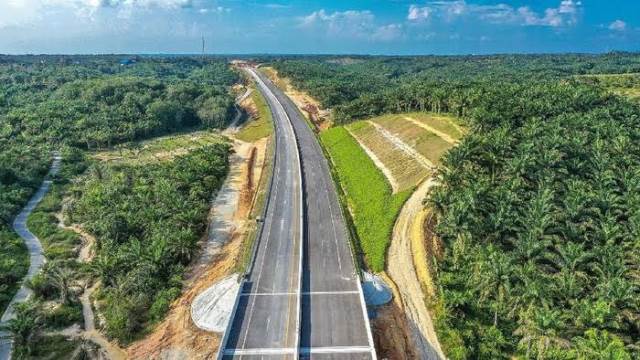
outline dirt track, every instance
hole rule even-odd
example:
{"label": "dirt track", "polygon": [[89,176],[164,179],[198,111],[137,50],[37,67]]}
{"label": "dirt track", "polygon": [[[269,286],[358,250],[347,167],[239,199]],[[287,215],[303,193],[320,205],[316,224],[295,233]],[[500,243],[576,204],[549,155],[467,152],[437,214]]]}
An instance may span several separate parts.
{"label": "dirt track", "polygon": [[[241,195],[249,178],[260,178],[266,147],[266,139],[255,142],[258,155],[253,164],[251,177],[246,166],[249,159],[253,145],[237,141],[234,144],[235,153],[231,160],[230,174],[221,191],[226,198],[230,199],[231,203],[215,202],[211,213],[216,215],[213,224],[216,228],[213,235],[216,239],[211,239],[205,235],[205,244],[200,258],[192,268],[182,295],[173,304],[165,320],[156,327],[150,335],[130,346],[127,350],[130,359],[209,359],[215,356],[220,340],[220,336],[197,328],[191,320],[191,303],[196,296],[216,282],[236,270],[236,263],[241,256],[246,217],[250,206],[251,196],[247,197]],[[221,237],[227,237],[224,242],[214,241]],[[255,192],[255,186],[248,191]]]}
{"label": "dirt track", "polygon": [[422,202],[429,190],[434,184],[433,179],[428,179],[420,185],[404,205],[394,227],[393,238],[388,252],[387,269],[388,274],[397,286],[402,302],[410,335],[416,352],[419,359],[445,359],[436,335],[430,315],[426,307],[424,296],[419,280],[416,274],[412,252],[412,237],[419,236],[421,242],[423,238],[423,232],[414,229],[422,229],[422,220],[425,216],[419,216],[424,210]]}

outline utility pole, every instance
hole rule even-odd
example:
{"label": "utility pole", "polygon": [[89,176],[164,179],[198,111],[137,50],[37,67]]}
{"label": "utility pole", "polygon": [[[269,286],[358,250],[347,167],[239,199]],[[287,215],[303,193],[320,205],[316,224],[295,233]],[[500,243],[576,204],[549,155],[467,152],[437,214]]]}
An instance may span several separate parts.
{"label": "utility pole", "polygon": [[205,39],[203,34],[202,37],[202,58],[204,62],[205,56]]}

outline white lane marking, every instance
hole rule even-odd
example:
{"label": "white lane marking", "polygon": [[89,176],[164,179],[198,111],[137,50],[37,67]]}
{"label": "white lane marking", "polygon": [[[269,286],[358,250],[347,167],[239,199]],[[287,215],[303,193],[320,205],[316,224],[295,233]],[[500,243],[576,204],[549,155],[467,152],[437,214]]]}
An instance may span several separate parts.
{"label": "white lane marking", "polygon": [[329,207],[331,222],[332,227],[333,231],[336,256],[337,257],[340,273],[342,273],[342,265],[341,256],[339,248],[338,237],[334,220],[334,215],[332,206],[331,201],[329,197],[329,190],[328,185],[326,181],[325,182],[323,176],[321,182],[322,180],[325,190],[325,196]]}
{"label": "white lane marking", "polygon": [[[371,352],[371,347],[367,346],[337,346],[335,347],[304,347],[300,348],[300,353],[305,354],[330,354],[335,353],[339,354],[350,353],[367,353]],[[250,349],[225,349],[225,355],[272,355],[295,354],[296,348],[254,348]]]}
{"label": "white lane marking", "polygon": [[[298,181],[297,183],[299,191],[299,223],[300,238],[299,239],[299,256],[297,280],[298,278],[297,301],[296,333],[294,358],[297,360],[299,356],[298,350],[300,341],[301,325],[301,302],[302,282],[304,230],[303,211],[302,167],[298,142],[293,125],[284,107],[277,97],[265,83],[262,79],[253,69],[249,69],[249,71],[259,84],[265,94],[278,105],[277,112],[280,113],[280,120],[286,117],[290,132],[288,135],[292,137],[295,148],[295,152],[297,163]],[[290,143],[285,143],[288,149]]]}
{"label": "white lane marking", "polygon": [[[298,295],[298,292],[258,292],[256,293],[243,293],[239,295],[244,297],[248,296],[287,296]],[[359,294],[358,290],[354,290],[350,291],[322,291],[302,292],[299,294],[304,295],[331,295],[352,294]]]}
{"label": "white lane marking", "polygon": [[[269,203],[270,211],[270,217],[267,213],[270,219],[268,223],[269,226],[267,231],[266,238],[266,242],[264,248],[263,257],[261,262],[260,269],[258,275],[258,279],[255,285],[259,288],[263,272],[266,256],[266,252],[268,248],[269,241],[275,209],[273,209],[273,203],[271,202]],[[246,343],[253,316],[253,310],[256,302],[256,298],[254,298],[249,308],[249,317],[245,331],[242,343],[242,347],[244,347]],[[280,175],[280,169],[278,161],[276,155],[274,162],[274,166],[276,166],[276,171],[275,178],[278,179]],[[276,180],[274,191],[274,201],[278,199],[279,184]]]}

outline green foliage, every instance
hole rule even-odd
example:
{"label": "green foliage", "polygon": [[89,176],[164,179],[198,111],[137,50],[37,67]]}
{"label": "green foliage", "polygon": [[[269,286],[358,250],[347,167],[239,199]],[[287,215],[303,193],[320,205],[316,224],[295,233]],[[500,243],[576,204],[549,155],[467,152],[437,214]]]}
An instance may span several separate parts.
{"label": "green foliage", "polygon": [[374,271],[378,272],[384,270],[386,251],[389,245],[391,234],[395,220],[402,206],[413,190],[411,189],[393,195],[390,186],[381,172],[349,133],[342,127],[337,127],[321,133],[321,140],[330,155],[336,170],[339,181],[346,193],[346,200],[352,215],[360,246],[363,252],[367,265]]}
{"label": "green foliage", "polygon": [[[23,248],[10,233],[11,224],[16,214],[38,187],[49,168],[53,150],[60,151],[67,162],[61,171],[58,180],[67,179],[83,171],[85,165],[83,151],[89,149],[99,149],[125,142],[135,141],[193,127],[216,128],[224,126],[233,116],[233,99],[227,89],[240,78],[223,61],[212,58],[203,59],[185,58],[136,58],[137,62],[130,66],[120,66],[120,57],[112,56],[0,56],[0,281],[0,311],[17,290],[17,283],[26,272],[28,259]],[[79,241],[74,234],[55,229],[51,213],[47,211],[33,215],[29,224],[51,244],[45,244],[46,256],[51,259],[67,259],[73,256],[72,245]]]}
{"label": "green foliage", "polygon": [[81,304],[76,302],[64,305],[59,305],[52,309],[45,312],[44,317],[44,321],[49,329],[63,329],[77,323],[82,323],[83,319],[82,309]]}
{"label": "green foliage", "polygon": [[636,54],[612,53],[601,55],[521,55],[386,57],[358,57],[343,61],[334,57],[314,57],[302,59],[276,59],[272,64],[282,76],[289,78],[297,88],[308,92],[322,103],[323,107],[333,108],[335,121],[339,124],[372,117],[379,114],[418,111],[447,112],[460,117],[466,116],[469,109],[476,107],[476,102],[482,99],[483,92],[501,88],[503,84],[524,83],[530,84],[546,80],[572,79],[573,75],[640,72],[640,57]]}
{"label": "green foliage", "polygon": [[174,158],[170,161],[148,163],[140,165],[133,163],[102,164],[100,171],[89,171],[86,180],[72,191],[76,196],[69,209],[72,220],[80,224],[97,238],[97,252],[94,267],[103,284],[102,296],[107,335],[124,342],[131,341],[148,323],[161,319],[171,302],[179,293],[184,268],[192,259],[197,247],[197,242],[205,228],[210,198],[220,187],[228,170],[228,158],[231,147],[226,143],[215,143]]}
{"label": "green foliage", "polygon": [[21,239],[14,233],[0,226],[0,309],[3,311],[10,301],[17,290],[19,282],[27,271],[29,259],[26,247]]}
{"label": "green foliage", "polygon": [[250,95],[257,108],[257,114],[255,118],[250,119],[248,123],[244,125],[242,129],[236,134],[236,138],[248,142],[253,142],[270,135],[273,131],[273,124],[271,112],[264,98],[260,92],[254,89],[253,93]]}
{"label": "green foliage", "polygon": [[[640,148],[637,143],[640,107],[587,86],[552,83],[534,85],[510,85],[487,93],[472,111],[475,130],[445,156],[439,176],[441,185],[434,189],[429,200],[438,217],[437,232],[446,245],[446,254],[438,270],[442,298],[446,304],[445,320],[438,330],[455,329],[470,352],[466,358],[482,358],[485,349],[499,349],[502,357],[514,355],[530,358],[588,358],[576,337],[585,334],[593,344],[596,334],[606,334],[604,342],[617,349],[638,344],[637,313],[640,309],[640,284],[634,272],[638,265],[637,226],[638,210],[637,197],[640,181]],[[486,336],[490,325],[500,329],[506,340]],[[601,358],[609,357],[604,349]]]}

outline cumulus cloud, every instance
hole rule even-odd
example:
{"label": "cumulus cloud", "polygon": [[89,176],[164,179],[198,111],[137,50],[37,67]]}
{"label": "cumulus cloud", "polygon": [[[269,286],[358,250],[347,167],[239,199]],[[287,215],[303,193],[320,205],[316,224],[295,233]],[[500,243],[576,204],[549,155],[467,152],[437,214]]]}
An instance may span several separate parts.
{"label": "cumulus cloud", "polygon": [[321,9],[301,18],[300,23],[301,27],[308,28],[321,29],[332,35],[339,35],[357,37],[366,37],[374,26],[375,16],[369,10],[359,11],[351,10],[340,12],[327,13],[324,9]]}
{"label": "cumulus cloud", "polygon": [[378,27],[372,34],[371,37],[373,40],[386,41],[392,41],[397,39],[403,36],[403,26],[400,24],[389,24]]}
{"label": "cumulus cloud", "polygon": [[618,19],[609,24],[608,29],[615,31],[622,31],[626,30],[627,26],[626,22],[622,21],[623,20]]}
{"label": "cumulus cloud", "polygon": [[137,9],[147,9],[156,8],[169,10],[180,8],[189,8],[194,7],[194,4],[203,2],[200,0],[5,0],[0,2],[0,27],[15,26],[28,23],[46,18],[46,15],[50,13],[72,13],[80,17],[89,18],[101,9],[105,8],[113,9],[117,9],[130,14]]}
{"label": "cumulus cloud", "polygon": [[519,24],[525,26],[544,26],[553,27],[570,26],[576,24],[580,12],[582,7],[582,2],[578,0],[564,0],[560,1],[557,7],[547,8],[541,13],[536,12],[528,6],[516,7],[503,3],[491,4],[474,4],[468,3],[464,0],[456,0],[454,1],[435,1],[427,2],[425,7],[419,7],[415,5],[410,6],[407,18],[410,20],[417,20],[421,19],[419,10],[427,14],[427,16],[436,16],[447,21],[452,21],[459,17],[466,16],[474,17],[486,22],[497,24]]}
{"label": "cumulus cloud", "polygon": [[315,31],[319,33],[342,38],[350,38],[373,41],[389,41],[401,37],[403,28],[401,24],[393,24],[379,25],[376,21],[376,17],[371,11],[365,10],[360,11],[356,10],[338,11],[329,13],[321,9],[299,19],[299,26],[304,29]]}
{"label": "cumulus cloud", "polygon": [[415,5],[411,5],[409,9],[409,13],[408,14],[407,19],[413,21],[429,19],[428,18],[431,12],[431,8],[426,6],[424,7],[419,7]]}

